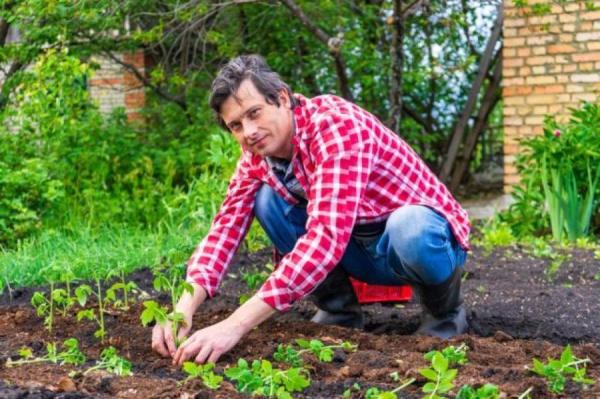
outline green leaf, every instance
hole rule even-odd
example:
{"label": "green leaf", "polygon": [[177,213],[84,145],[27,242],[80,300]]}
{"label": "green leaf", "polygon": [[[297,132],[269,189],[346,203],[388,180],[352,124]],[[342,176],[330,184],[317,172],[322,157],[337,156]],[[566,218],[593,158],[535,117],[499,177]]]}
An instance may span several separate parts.
{"label": "green leaf", "polygon": [[448,361],[442,354],[438,352],[434,356],[432,360],[432,365],[433,369],[439,373],[442,373],[448,369]]}

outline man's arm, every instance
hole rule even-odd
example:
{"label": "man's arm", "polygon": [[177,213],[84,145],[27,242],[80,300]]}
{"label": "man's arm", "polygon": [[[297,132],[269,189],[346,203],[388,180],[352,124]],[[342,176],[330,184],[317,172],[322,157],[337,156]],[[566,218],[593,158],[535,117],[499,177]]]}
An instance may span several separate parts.
{"label": "man's arm", "polygon": [[192,358],[198,363],[212,362],[216,362],[220,356],[235,346],[244,335],[274,314],[277,311],[271,307],[255,295],[241,306],[225,320],[200,330],[189,337],[177,350],[173,358],[173,364],[181,365],[186,361]]}

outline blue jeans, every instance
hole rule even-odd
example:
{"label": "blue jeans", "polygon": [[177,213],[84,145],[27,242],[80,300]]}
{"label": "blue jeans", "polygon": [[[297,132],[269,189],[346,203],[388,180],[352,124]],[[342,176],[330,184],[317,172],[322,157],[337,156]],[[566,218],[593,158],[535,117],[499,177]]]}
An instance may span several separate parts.
{"label": "blue jeans", "polygon": [[[443,282],[450,276],[456,267],[462,267],[466,259],[466,253],[458,244],[445,218],[429,207],[417,205],[408,205],[397,209],[388,218],[383,233],[368,241],[351,238],[340,264],[349,275],[368,284],[385,285],[435,285]],[[265,183],[257,193],[254,208],[254,214],[270,239],[280,253],[285,254],[290,253],[296,242],[306,231],[307,212],[305,208],[289,204]]]}

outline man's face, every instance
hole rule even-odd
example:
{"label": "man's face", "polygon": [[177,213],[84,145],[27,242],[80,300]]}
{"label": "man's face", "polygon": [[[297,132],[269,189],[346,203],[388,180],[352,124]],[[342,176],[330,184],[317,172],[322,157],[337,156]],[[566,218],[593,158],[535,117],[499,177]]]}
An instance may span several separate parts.
{"label": "man's face", "polygon": [[221,105],[221,117],[233,135],[243,148],[261,156],[271,156],[291,160],[292,156],[293,115],[290,105],[290,99],[284,90],[279,95],[280,106],[267,103],[264,96],[258,91],[250,79],[246,79],[241,84],[236,94],[237,99],[231,96]]}

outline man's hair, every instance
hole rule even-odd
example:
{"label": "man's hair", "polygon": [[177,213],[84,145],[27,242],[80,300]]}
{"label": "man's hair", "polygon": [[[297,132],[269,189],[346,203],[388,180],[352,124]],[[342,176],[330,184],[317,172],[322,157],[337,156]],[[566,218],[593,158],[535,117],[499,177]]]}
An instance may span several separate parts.
{"label": "man's hair", "polygon": [[298,104],[298,100],[293,96],[289,85],[284,82],[279,75],[270,68],[261,56],[253,54],[254,55],[243,55],[232,59],[224,66],[219,70],[218,74],[212,83],[211,92],[209,103],[214,112],[219,123],[223,128],[228,129],[220,115],[222,105],[231,95],[237,100],[236,94],[242,82],[247,79],[250,79],[258,91],[264,96],[267,103],[280,106],[279,95],[281,90],[285,90],[291,101],[292,110]]}

